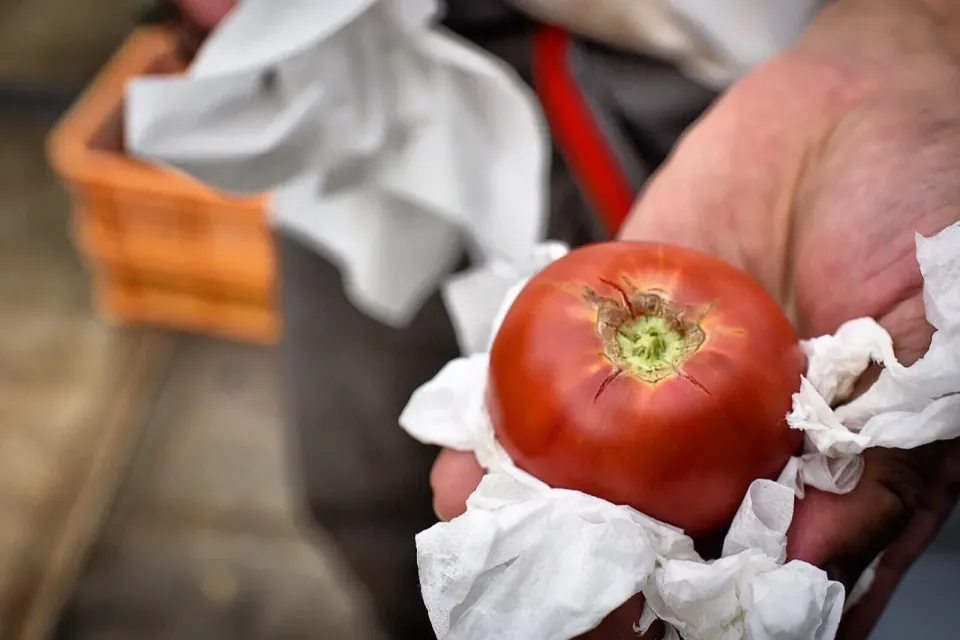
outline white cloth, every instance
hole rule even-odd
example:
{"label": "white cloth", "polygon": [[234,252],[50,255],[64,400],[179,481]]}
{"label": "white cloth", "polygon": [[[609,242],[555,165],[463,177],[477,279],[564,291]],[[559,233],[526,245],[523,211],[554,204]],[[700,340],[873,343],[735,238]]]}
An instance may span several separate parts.
{"label": "white cloth", "polygon": [[534,17],[622,48],[661,57],[671,61],[691,77],[718,89],[726,87],[750,70],[789,46],[800,34],[824,4],[824,0],[506,0],[511,4]]}
{"label": "white cloth", "polygon": [[[762,479],[751,484],[725,540],[721,559],[708,564],[697,556],[688,536],[629,508],[577,492],[552,489],[516,467],[495,439],[484,406],[488,354],[482,353],[453,361],[415,392],[401,416],[401,426],[417,440],[474,453],[489,472],[468,500],[466,513],[450,522],[436,524],[416,537],[423,596],[438,636],[447,640],[563,640],[592,628],[630,596],[642,590],[649,606],[644,622],[657,615],[688,640],[829,640],[834,637],[844,605],[844,588],[817,568],[798,561],[784,563],[795,496],[802,496],[804,485],[843,494],[856,486],[862,470],[861,451],[874,446],[909,448],[960,434],[960,229],[960,222],[931,238],[917,237],[917,257],[924,280],[925,313],[937,330],[926,356],[908,368],[894,358],[889,335],[872,319],[849,321],[836,334],[805,342],[809,367],[787,419],[791,427],[805,431],[806,453],[790,461],[777,482]],[[833,411],[829,403],[845,393],[873,359],[886,364],[880,379],[863,396]],[[525,282],[519,281],[504,300],[504,310]],[[872,574],[850,594],[860,598]],[[544,251],[542,267],[561,251]]]}
{"label": "white cloth", "polygon": [[[125,137],[129,153],[171,167],[227,192],[272,194],[270,212],[274,224],[305,242],[340,267],[347,295],[361,310],[388,324],[404,326],[439,285],[445,293],[462,351],[472,354],[481,350],[490,328],[458,313],[450,296],[488,299],[539,258],[534,254],[546,227],[547,133],[535,98],[507,64],[432,25],[441,7],[438,0],[243,0],[209,38],[188,72],[181,77],[147,76],[132,80],[127,89]],[[647,0],[635,3],[622,0],[510,0],[536,15],[574,19],[582,27],[602,23],[624,29],[624,41],[643,51],[664,54],[694,76],[721,87],[788,44],[813,15],[822,0],[777,1],[747,0]],[[450,290],[448,276],[465,249],[478,266]]]}
{"label": "white cloth", "polygon": [[[348,295],[360,309],[394,326],[408,322],[426,297],[442,284],[465,249],[473,255],[486,291],[502,280],[496,273],[522,270],[545,232],[548,136],[534,96],[508,65],[464,41],[431,26],[439,9],[437,0],[244,0],[212,34],[186,75],[138,77],[127,85],[126,140],[130,153],[180,170],[224,191],[245,193],[272,191],[271,214],[275,225],[298,235],[340,267]],[[483,348],[461,330],[461,346],[468,352]]]}

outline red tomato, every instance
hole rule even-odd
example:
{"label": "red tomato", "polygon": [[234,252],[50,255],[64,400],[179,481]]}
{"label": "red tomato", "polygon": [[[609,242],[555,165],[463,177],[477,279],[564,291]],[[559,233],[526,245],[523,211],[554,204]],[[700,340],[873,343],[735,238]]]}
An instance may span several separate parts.
{"label": "red tomato", "polygon": [[795,331],[774,300],[751,277],[715,257],[679,247],[651,243],[611,242],[582,247],[546,267],[525,286],[507,313],[492,347],[486,402],[497,438],[519,467],[554,487],[573,489],[633,508],[699,537],[729,524],[753,479],[775,477],[803,442],[801,433],[790,429],[785,420],[806,365]]}

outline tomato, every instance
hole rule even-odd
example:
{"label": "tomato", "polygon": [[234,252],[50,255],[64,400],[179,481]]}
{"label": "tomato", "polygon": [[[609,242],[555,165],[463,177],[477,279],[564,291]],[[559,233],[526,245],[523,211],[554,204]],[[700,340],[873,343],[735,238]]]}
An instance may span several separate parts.
{"label": "tomato", "polygon": [[491,348],[486,403],[497,439],[518,466],[554,487],[578,490],[632,508],[698,536],[717,531],[732,520],[752,480],[776,477],[802,443],[802,433],[790,429],[785,420],[806,365],[795,331],[774,300],[750,276],[718,258],[684,248],[653,243],[609,242],[580,247],[538,273],[522,290],[508,311]]}

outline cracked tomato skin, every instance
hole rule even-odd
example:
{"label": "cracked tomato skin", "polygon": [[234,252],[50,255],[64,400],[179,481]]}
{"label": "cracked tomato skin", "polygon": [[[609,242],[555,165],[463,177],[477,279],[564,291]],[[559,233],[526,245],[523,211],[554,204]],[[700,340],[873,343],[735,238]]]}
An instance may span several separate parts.
{"label": "cracked tomato skin", "polygon": [[[496,436],[518,466],[554,487],[578,490],[634,509],[700,537],[730,524],[752,480],[776,477],[802,443],[802,434],[789,428],[785,419],[806,364],[793,327],[770,295],[747,274],[712,256],[676,246],[622,241],[585,245],[546,267],[525,286],[507,313],[492,345],[486,402]],[[635,304],[652,291],[684,322],[695,324],[701,332],[695,349],[659,380],[645,381],[617,357],[616,341],[611,342],[608,324],[647,313]]]}

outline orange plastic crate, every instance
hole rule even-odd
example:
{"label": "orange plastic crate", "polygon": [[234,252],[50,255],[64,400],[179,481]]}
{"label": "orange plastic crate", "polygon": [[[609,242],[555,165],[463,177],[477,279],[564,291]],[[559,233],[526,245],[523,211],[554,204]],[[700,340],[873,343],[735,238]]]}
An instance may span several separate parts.
{"label": "orange plastic crate", "polygon": [[72,196],[75,244],[90,263],[96,280],[96,304],[100,313],[116,321],[150,323],[255,342],[275,342],[281,328],[276,301],[276,256],[266,212],[266,197],[230,197],[178,173],[136,159],[123,154],[123,103],[126,81],[139,75],[180,73],[186,66],[177,58],[175,36],[163,28],[145,28],[134,32],[86,91],[52,131],[48,143],[48,159]]}

